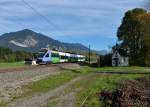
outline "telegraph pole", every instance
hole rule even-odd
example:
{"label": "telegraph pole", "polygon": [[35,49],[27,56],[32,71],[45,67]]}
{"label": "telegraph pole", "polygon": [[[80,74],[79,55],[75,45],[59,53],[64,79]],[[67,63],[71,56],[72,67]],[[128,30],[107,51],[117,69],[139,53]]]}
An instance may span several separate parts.
{"label": "telegraph pole", "polygon": [[91,62],[91,46],[89,44],[89,65]]}

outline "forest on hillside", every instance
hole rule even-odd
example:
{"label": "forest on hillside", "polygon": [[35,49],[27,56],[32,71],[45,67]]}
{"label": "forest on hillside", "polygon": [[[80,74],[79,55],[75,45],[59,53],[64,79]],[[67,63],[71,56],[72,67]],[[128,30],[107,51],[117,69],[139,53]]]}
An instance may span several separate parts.
{"label": "forest on hillside", "polygon": [[0,62],[13,62],[24,61],[25,57],[26,58],[32,57],[32,53],[24,51],[12,51],[11,49],[7,48],[0,47]]}

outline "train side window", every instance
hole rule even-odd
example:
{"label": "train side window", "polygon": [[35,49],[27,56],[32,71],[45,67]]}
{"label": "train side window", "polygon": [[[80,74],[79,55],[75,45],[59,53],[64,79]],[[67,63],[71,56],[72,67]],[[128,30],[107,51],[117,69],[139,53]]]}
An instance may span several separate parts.
{"label": "train side window", "polygon": [[59,54],[55,53],[51,53],[53,54],[50,56],[55,57],[60,57]]}
{"label": "train side window", "polygon": [[66,59],[66,57],[64,56],[60,56],[61,59]]}
{"label": "train side window", "polygon": [[56,57],[55,53],[51,53],[53,54],[50,56],[55,57]]}
{"label": "train side window", "polygon": [[49,57],[49,54],[46,54],[46,57]]}

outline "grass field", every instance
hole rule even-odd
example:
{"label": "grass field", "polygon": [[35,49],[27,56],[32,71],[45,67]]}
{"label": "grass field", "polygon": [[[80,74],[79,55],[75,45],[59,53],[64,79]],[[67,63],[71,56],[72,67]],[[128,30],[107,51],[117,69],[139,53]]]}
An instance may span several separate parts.
{"label": "grass field", "polygon": [[12,63],[0,63],[0,68],[16,68],[25,66],[24,63],[25,62],[14,62]]}
{"label": "grass field", "polygon": [[27,95],[32,95],[36,93],[42,92],[46,92],[59,86],[65,83],[78,76],[78,74],[71,72],[64,72],[66,73],[61,73],[57,75],[51,76],[48,77],[44,79],[37,82],[26,85],[22,88],[25,90],[28,90],[24,93],[25,97]]}
{"label": "grass field", "polygon": [[[97,68],[85,67],[83,70],[83,72],[86,71],[84,72],[91,71],[134,71],[132,70],[137,71],[145,71],[149,69],[145,67],[131,66],[133,67],[101,67]],[[24,61],[20,62],[16,62],[10,63],[0,63],[0,68],[7,68],[5,69],[10,68],[17,68],[26,66],[24,63]],[[80,70],[81,72],[82,70],[83,69]]]}
{"label": "grass field", "polygon": [[[150,76],[147,74],[124,74],[126,75],[118,74],[98,74],[94,72],[99,71],[121,71],[122,69],[122,72],[125,71],[133,72],[131,71],[145,72],[145,68],[143,67],[113,67],[95,68],[86,67],[79,70],[78,69],[78,73],[81,73],[83,75],[92,74],[91,76],[83,79],[73,84],[70,88],[65,90],[67,94],[68,93],[72,91],[72,89],[81,89],[81,90],[77,92],[76,97],[76,107],[81,107],[81,106],[84,101],[84,107],[103,107],[101,106],[103,102],[100,102],[100,99],[97,93],[98,93],[104,90],[108,90],[111,91],[115,89],[121,81],[126,80],[132,80],[136,78],[138,78],[144,76]],[[57,103],[58,102],[54,102],[49,104],[49,107],[52,107],[56,105]]]}
{"label": "grass field", "polygon": [[[122,75],[114,74],[116,75],[108,76],[105,75],[101,76],[96,76],[92,79],[88,80],[85,80],[79,83],[74,84],[83,88],[82,89],[79,93],[78,93],[76,97],[77,101],[76,106],[79,107],[80,107],[83,102],[85,103],[83,104],[85,107],[103,107],[101,106],[103,102],[100,102],[100,98],[98,94],[100,92],[104,90],[112,91],[113,90],[117,87],[118,83],[126,79],[134,79],[140,77],[140,75]],[[84,101],[85,99],[85,102]]]}
{"label": "grass field", "polygon": [[[126,80],[134,80],[132,79],[139,78],[145,76],[150,76],[149,74],[119,74],[115,73],[113,74],[97,74],[94,76],[88,79],[83,80],[75,84],[74,87],[82,87],[82,90],[77,94],[76,99],[77,99],[76,106],[79,107],[80,107],[83,102],[84,102],[84,107],[102,107],[102,103],[104,102],[100,102],[100,98],[97,93],[102,92],[100,91],[106,90],[110,91],[115,90],[115,89],[121,81]],[[147,69],[143,67],[105,67],[101,68],[96,68],[93,70],[98,71],[108,71],[106,72],[112,71],[116,71],[114,72],[120,71],[122,72],[127,71],[131,72],[136,71],[137,73],[140,72],[150,72],[150,70]]]}
{"label": "grass field", "polygon": [[[72,92],[72,90],[76,90],[81,89],[75,94],[76,102],[75,100],[76,107],[80,107],[83,102],[85,107],[102,107],[101,104],[99,96],[96,94],[104,90],[114,90],[122,80],[129,79],[133,79],[138,78],[142,76],[149,76],[149,74],[117,74],[116,72],[120,71],[122,72],[126,71],[131,72],[136,71],[137,73],[140,72],[150,72],[150,70],[143,67],[102,67],[98,68],[86,67],[82,67],[79,69],[73,70],[69,70],[67,71],[56,75],[50,76],[46,78],[29,84],[22,87],[23,92],[20,96],[16,97],[14,95],[14,99],[11,101],[14,101],[21,98],[32,96],[38,93],[45,93],[62,85],[78,77],[83,77],[82,79],[72,84],[69,89],[65,89],[64,91],[66,94]],[[0,67],[4,68],[8,66],[15,67],[19,67],[24,66],[23,63],[16,63],[10,64],[10,62],[7,66],[6,62],[5,64],[3,64],[1,62]],[[102,74],[97,72],[101,72],[103,71],[110,72],[114,71],[116,73],[112,74]],[[50,102],[49,105],[49,107],[55,107],[55,104],[58,102]],[[0,106],[8,105],[6,104],[1,103]]]}

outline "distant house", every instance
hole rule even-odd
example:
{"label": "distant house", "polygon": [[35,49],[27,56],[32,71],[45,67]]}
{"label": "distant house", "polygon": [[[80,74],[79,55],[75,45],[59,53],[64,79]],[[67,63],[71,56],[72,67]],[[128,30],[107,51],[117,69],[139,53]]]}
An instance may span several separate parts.
{"label": "distant house", "polygon": [[112,57],[112,66],[129,66],[129,57],[126,57],[122,55],[117,51],[114,51]]}

